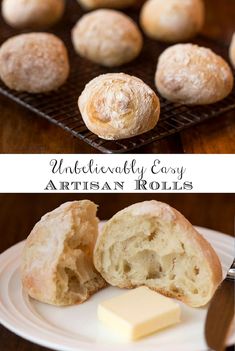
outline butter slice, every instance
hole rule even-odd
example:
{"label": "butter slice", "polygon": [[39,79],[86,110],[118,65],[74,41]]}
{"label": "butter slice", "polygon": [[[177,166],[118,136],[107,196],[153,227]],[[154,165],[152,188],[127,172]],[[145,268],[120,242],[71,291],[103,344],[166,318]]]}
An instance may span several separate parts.
{"label": "butter slice", "polygon": [[180,320],[180,306],[172,300],[143,286],[129,291],[128,292],[101,303],[98,307],[98,317],[104,324],[120,334],[128,340],[135,340],[179,322]]}

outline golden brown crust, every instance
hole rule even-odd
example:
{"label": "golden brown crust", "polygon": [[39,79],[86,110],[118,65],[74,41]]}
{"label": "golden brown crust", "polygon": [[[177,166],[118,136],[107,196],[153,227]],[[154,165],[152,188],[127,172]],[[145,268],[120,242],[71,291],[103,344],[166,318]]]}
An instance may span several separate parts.
{"label": "golden brown crust", "polygon": [[0,77],[9,88],[18,91],[33,93],[40,93],[47,92],[58,89],[67,80],[69,73],[69,61],[66,47],[62,41],[53,34],[43,33],[31,33],[29,34],[22,34],[11,38],[4,42],[0,49]]}
{"label": "golden brown crust", "polygon": [[96,10],[82,16],[72,30],[72,39],[75,50],[81,56],[101,65],[109,67],[119,66],[131,61],[137,57],[142,49],[143,43],[142,35],[134,21],[126,15],[116,10],[100,9],[101,10]]}
{"label": "golden brown crust", "polygon": [[166,1],[158,0],[147,0],[142,8],[140,16],[140,22],[145,34],[151,38],[167,42],[176,42],[174,43],[185,41],[195,36],[202,28],[204,23],[205,13],[204,4],[202,0],[170,0]]}
{"label": "golden brown crust", "polygon": [[58,21],[62,16],[64,11],[65,5],[64,0],[48,0],[44,1],[40,0],[2,0],[2,13],[3,17],[8,24],[13,27],[23,29],[44,29],[52,25]]}
{"label": "golden brown crust", "polygon": [[229,50],[229,54],[230,60],[234,68],[235,68],[235,33],[234,33],[232,38]]}
{"label": "golden brown crust", "polygon": [[83,7],[86,9],[106,8],[112,8],[119,9],[128,7],[135,4],[136,2],[136,0],[111,0],[113,1],[107,0],[78,0],[78,3]]}
{"label": "golden brown crust", "polygon": [[217,55],[209,49],[191,44],[178,44],[168,48],[160,55],[155,76],[155,84],[160,94],[167,99],[174,102],[189,105],[197,105],[212,104],[225,98],[231,91],[233,87],[233,75],[229,66],[223,58]]}
{"label": "golden brown crust", "polygon": [[[183,225],[184,223],[185,228],[185,232],[186,232],[190,240],[194,239],[194,244],[200,249],[201,253],[205,258],[205,263],[207,263],[210,271],[212,275],[212,282],[213,288],[212,295],[213,295],[217,287],[218,287],[222,280],[222,269],[220,261],[215,251],[209,242],[199,233],[197,231],[185,217],[179,212],[176,209],[172,208],[176,216],[176,222],[178,221]],[[187,302],[188,301],[181,300],[187,303]]]}
{"label": "golden brown crust", "polygon": [[29,34],[22,34],[11,38],[4,42],[0,48],[0,77],[7,86],[11,89],[33,93],[42,93],[58,89],[63,84],[64,84],[69,74],[69,61],[66,47],[62,41],[53,34],[43,33],[31,33]]}
{"label": "golden brown crust", "polygon": [[83,119],[88,129],[103,139],[111,140],[115,140],[127,138],[141,134],[150,130],[155,127],[158,121],[160,112],[160,102],[154,91],[138,78],[121,73],[114,73],[98,76],[87,84],[78,101],[79,108]]}

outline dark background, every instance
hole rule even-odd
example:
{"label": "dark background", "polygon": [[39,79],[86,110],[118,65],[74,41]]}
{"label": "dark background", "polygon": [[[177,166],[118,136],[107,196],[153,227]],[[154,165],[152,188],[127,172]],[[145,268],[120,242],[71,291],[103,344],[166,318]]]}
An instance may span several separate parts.
{"label": "dark background", "polygon": [[[27,110],[6,98],[0,95],[0,153],[92,153],[97,152],[96,150],[82,141],[78,140],[69,133],[54,125],[48,121]],[[138,153],[235,153],[235,112],[234,110],[190,128],[160,141],[152,143],[137,150]],[[203,31],[203,35],[222,44],[227,51],[235,28],[235,0],[204,0],[206,7],[206,21]],[[76,0],[67,0],[67,3],[73,2],[76,3]],[[79,5],[77,5],[77,10],[79,14]]]}
{"label": "dark background", "polygon": [[[64,202],[82,199],[90,199],[99,205],[98,215],[100,219],[108,219],[119,210],[133,203],[141,201],[154,199],[168,203],[184,214],[186,218],[196,225],[202,226],[223,232],[230,235],[234,235],[235,195],[235,194],[134,194],[54,194],[0,194],[0,252],[2,252],[14,244],[26,238],[32,228],[42,215],[58,206]],[[6,329],[0,326],[0,351],[41,351],[46,350],[45,348],[35,345],[13,334]]]}
{"label": "dark background", "polygon": [[121,209],[135,202],[154,199],[168,203],[183,213],[190,222],[196,225],[203,226],[223,232],[227,234],[233,235],[234,231],[235,199],[235,194],[87,194],[0,194],[0,231],[1,235],[0,248],[0,253],[9,247],[27,237],[35,223],[40,219],[42,215],[58,206],[64,202],[77,200],[87,198],[99,205],[98,216],[101,219],[107,219]]}

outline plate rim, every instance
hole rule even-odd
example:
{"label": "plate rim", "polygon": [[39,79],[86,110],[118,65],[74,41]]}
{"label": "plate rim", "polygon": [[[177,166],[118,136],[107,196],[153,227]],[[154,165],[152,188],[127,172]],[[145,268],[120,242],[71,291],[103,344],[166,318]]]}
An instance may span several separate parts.
{"label": "plate rim", "polygon": [[[59,344],[57,344],[52,341],[42,339],[40,336],[33,336],[23,330],[19,329],[13,325],[8,321],[4,320],[4,316],[2,317],[0,313],[0,322],[2,325],[13,333],[22,338],[35,344],[37,344],[50,349],[53,350],[61,351],[62,349]],[[0,254],[0,262],[3,261],[7,256],[8,258],[6,264],[1,266],[0,273],[3,271],[5,266],[16,259],[16,252],[21,249],[24,244],[25,240],[22,240],[9,248]],[[207,231],[208,235],[218,235],[223,238],[228,242],[234,241],[234,237],[216,230],[205,227],[198,226],[194,226],[199,233],[201,229],[202,231],[201,235],[205,234],[203,232]],[[78,342],[81,346],[81,350],[91,350],[92,344],[78,339]],[[118,348],[112,346],[112,350],[120,350],[120,345],[123,350],[127,349],[128,345],[124,345],[120,344]],[[105,349],[110,348],[110,345],[106,344],[101,346]],[[132,344],[128,346],[130,350],[130,348],[138,346],[139,345],[132,345]],[[232,337],[232,343],[234,343],[235,337],[235,333]],[[0,300],[0,311],[1,313],[1,305],[4,307],[3,303]],[[73,350],[74,348],[69,346],[66,350]],[[143,346],[147,348],[147,345]],[[153,345],[149,345],[150,348]]]}

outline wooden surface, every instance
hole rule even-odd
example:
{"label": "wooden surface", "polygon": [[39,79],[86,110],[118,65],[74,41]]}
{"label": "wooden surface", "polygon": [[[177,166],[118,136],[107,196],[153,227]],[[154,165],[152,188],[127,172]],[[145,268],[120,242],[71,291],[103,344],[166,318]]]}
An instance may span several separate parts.
{"label": "wooden surface", "polygon": [[[98,215],[100,219],[106,219],[122,208],[135,202],[154,199],[166,202],[170,204],[179,210],[194,224],[206,227],[232,235],[234,234],[235,194],[228,195],[224,194],[150,194],[144,195],[140,194],[94,194],[85,196],[99,205]],[[83,199],[85,195],[49,194],[34,194],[30,195],[18,194],[0,194],[0,231],[1,235],[0,246],[0,253],[16,243],[26,238],[35,224],[45,212],[52,210],[57,206],[66,201]],[[0,351],[42,351],[47,349],[32,344],[13,334],[6,329],[0,326]]]}
{"label": "wooden surface", "polygon": [[[13,103],[4,97],[0,96],[0,153],[94,153],[98,151],[83,142],[75,138],[65,131],[36,115]],[[235,153],[235,111],[233,111],[186,130],[178,134],[138,149],[137,153]],[[233,0],[215,0],[205,0],[207,11],[206,25],[203,31],[205,35],[220,41],[229,45],[235,26],[234,20],[235,16],[235,1]]]}

